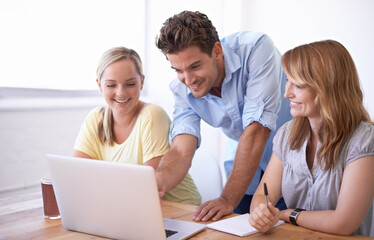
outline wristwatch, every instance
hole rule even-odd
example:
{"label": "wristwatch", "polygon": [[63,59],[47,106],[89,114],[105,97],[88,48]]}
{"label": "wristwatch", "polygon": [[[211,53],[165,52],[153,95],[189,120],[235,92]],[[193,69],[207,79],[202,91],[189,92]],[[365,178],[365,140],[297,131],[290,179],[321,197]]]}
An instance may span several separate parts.
{"label": "wristwatch", "polygon": [[290,223],[294,225],[298,226],[298,224],[296,222],[297,217],[301,211],[305,211],[305,209],[297,208],[294,210],[293,210],[289,216]]}

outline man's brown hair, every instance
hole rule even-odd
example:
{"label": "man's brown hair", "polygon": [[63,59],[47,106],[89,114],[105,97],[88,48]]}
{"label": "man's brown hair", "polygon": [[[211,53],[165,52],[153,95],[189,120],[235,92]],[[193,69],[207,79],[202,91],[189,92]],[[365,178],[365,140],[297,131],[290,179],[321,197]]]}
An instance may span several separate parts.
{"label": "man's brown hair", "polygon": [[205,14],[198,12],[184,11],[166,20],[161,29],[159,34],[156,38],[156,46],[165,54],[175,54],[191,46],[197,46],[203,52],[211,56],[214,44],[219,41],[218,33],[212,23]]}

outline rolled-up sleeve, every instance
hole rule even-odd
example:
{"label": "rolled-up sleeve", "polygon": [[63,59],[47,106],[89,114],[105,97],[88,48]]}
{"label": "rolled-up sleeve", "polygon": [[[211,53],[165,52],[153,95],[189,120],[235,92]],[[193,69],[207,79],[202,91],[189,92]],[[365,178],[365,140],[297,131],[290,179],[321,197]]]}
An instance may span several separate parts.
{"label": "rolled-up sleeve", "polygon": [[247,67],[250,71],[246,85],[246,91],[242,118],[243,120],[243,128],[245,128],[254,121],[256,121],[273,131],[276,129],[277,114],[280,108],[281,91],[280,86],[281,75],[280,54],[273,44],[270,38],[269,39],[265,34],[256,44],[253,49],[247,62]]}

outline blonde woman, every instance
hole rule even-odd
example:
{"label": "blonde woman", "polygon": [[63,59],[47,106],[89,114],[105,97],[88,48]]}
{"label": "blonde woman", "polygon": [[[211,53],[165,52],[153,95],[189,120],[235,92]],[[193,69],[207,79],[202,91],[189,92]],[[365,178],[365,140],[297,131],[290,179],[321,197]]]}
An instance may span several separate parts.
{"label": "blonde woman", "polygon": [[[336,234],[347,235],[353,234],[370,235],[373,205],[374,187],[374,127],[369,115],[362,104],[363,97],[356,68],[350,55],[343,45],[335,41],[327,40],[299,46],[285,53],[282,58],[282,66],[288,78],[284,97],[290,100],[291,112],[293,119],[281,127],[274,138],[273,155],[255,194],[251,205],[250,224],[262,232],[266,232],[280,219],[293,224],[319,231]],[[280,211],[273,206],[282,194],[288,209]],[[265,204],[263,183],[267,184],[270,202],[269,206]]]}
{"label": "blonde woman", "polygon": [[[133,50],[122,47],[118,47],[107,50],[101,57],[97,70],[97,83],[100,91],[105,99],[107,106],[94,108],[88,115],[82,125],[74,147],[74,156],[84,158],[151,166],[156,170],[162,156],[169,150],[168,135],[170,120],[168,116],[164,110],[155,104],[148,104],[138,99],[143,86],[145,77],[143,73],[141,60],[138,54]],[[190,176],[188,174],[181,183],[164,195],[163,199],[198,205],[201,203],[200,196]],[[118,183],[121,184],[130,184],[128,183]]]}

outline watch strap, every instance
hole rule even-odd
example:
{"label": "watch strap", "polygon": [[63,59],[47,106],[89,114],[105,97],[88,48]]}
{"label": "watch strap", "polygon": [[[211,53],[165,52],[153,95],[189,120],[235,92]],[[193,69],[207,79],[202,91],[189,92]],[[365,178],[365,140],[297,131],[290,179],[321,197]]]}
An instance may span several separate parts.
{"label": "watch strap", "polygon": [[305,209],[297,208],[294,210],[293,210],[289,216],[290,223],[294,225],[298,226],[298,224],[296,222],[297,217],[301,211],[305,211]]}

